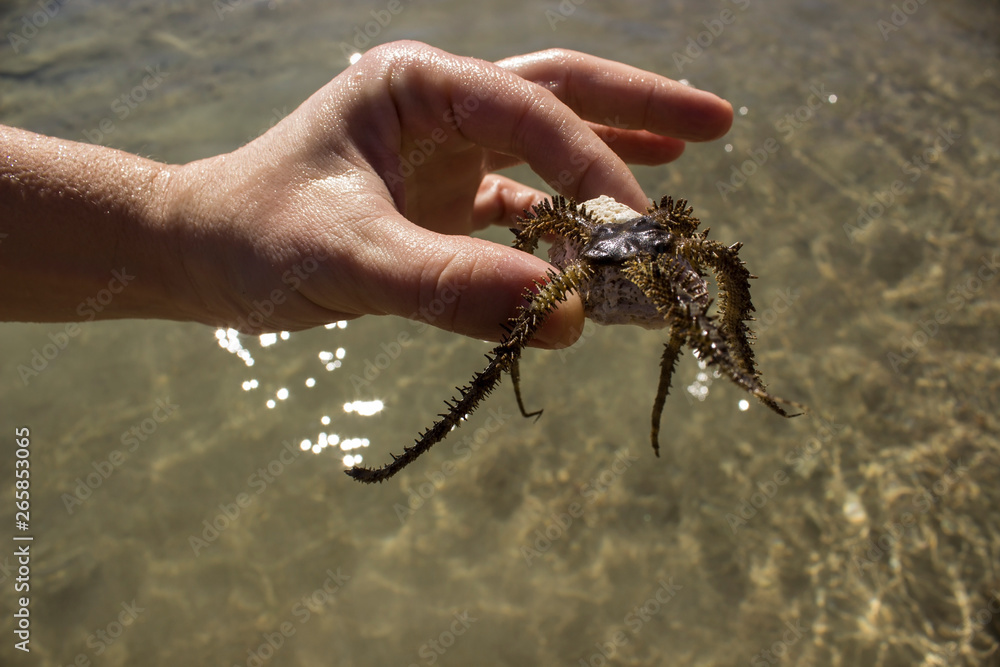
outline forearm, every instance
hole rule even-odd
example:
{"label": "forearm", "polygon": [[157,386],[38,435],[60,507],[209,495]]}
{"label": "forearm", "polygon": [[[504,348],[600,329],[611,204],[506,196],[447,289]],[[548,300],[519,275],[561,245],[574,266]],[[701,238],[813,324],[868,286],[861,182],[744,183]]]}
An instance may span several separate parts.
{"label": "forearm", "polygon": [[0,126],[0,234],[0,318],[5,321],[71,321],[136,317],[192,319],[194,314],[186,312],[185,297],[189,290],[181,268],[176,230],[171,227],[165,193],[174,168],[117,150],[42,136],[19,129]]}

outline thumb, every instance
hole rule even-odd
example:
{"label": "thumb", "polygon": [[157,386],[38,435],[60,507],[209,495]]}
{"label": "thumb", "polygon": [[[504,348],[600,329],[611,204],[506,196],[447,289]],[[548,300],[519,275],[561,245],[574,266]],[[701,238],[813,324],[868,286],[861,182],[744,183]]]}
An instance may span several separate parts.
{"label": "thumb", "polygon": [[[485,340],[499,340],[504,333],[501,325],[517,313],[518,306],[525,304],[525,290],[536,291],[533,281],[541,281],[553,267],[542,259],[521,251],[484,240],[461,235],[445,235],[417,226],[394,212],[366,225],[364,259],[360,267],[365,277],[364,309],[372,313],[391,314],[423,321],[442,329]],[[535,335],[531,345],[546,348],[558,348],[570,346],[582,332],[584,317],[582,305],[577,294],[571,294],[568,300],[551,313]]]}

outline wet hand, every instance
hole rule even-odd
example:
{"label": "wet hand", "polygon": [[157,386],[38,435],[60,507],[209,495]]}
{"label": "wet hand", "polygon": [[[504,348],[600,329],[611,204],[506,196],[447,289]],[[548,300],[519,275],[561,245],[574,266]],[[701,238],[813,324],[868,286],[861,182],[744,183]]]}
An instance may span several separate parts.
{"label": "wet hand", "polygon": [[[390,314],[421,319],[446,330],[495,341],[502,333],[499,325],[514,313],[524,289],[551,267],[540,258],[467,235],[491,224],[507,225],[546,194],[492,172],[525,162],[558,193],[581,200],[605,193],[641,211],[650,204],[625,163],[658,164],[678,158],[686,140],[710,140],[727,132],[733,111],[726,101],[648,72],[572,51],[550,50],[493,63],[456,56],[416,42],[396,42],[372,49],[266,134],[234,152],[171,169],[165,207],[180,234],[180,254],[202,321],[252,332],[300,329],[368,314]],[[571,344],[582,328],[583,310],[575,297],[552,315],[539,334],[538,345],[553,347]]]}

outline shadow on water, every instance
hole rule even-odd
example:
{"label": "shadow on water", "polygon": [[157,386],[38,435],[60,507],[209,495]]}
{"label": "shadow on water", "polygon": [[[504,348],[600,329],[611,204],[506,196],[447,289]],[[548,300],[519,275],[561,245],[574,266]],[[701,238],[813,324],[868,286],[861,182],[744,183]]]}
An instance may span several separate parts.
{"label": "shadow on water", "polygon": [[[451,51],[491,59],[553,46],[575,48],[649,68],[723,95],[738,111],[727,138],[689,150],[675,166],[636,169],[648,194],[687,197],[716,239],[745,242],[741,255],[756,274],[757,354],[771,390],[812,406],[809,416],[786,422],[756,404],[740,410],[741,393],[684,358],[664,418],[664,458],[654,458],[646,440],[662,333],[588,326],[580,343],[564,352],[529,352],[521,369],[526,399],[546,409],[537,424],[519,419],[511,390],[504,386],[462,428],[388,484],[361,488],[341,473],[354,456],[379,463],[429,423],[453,388],[479,369],[488,346],[390,318],[372,318],[277,338],[235,337],[199,326],[140,321],[87,324],[70,336],[63,325],[6,325],[2,328],[4,429],[28,425],[32,435],[32,664],[419,665],[443,664],[996,665],[1000,602],[1000,443],[998,436],[1000,81],[997,4],[986,2],[671,2],[529,4],[421,2],[368,6],[288,0],[160,3],[83,1],[5,6],[0,74],[0,121],[76,140],[88,140],[179,163],[230,150],[267,129],[346,65],[347,52],[395,39],[416,38]],[[4,615],[0,662],[16,664],[11,614]],[[0,559],[5,601],[11,598],[16,569],[9,547]],[[13,526],[12,505],[2,504],[3,525]],[[40,373],[24,376],[37,352]],[[507,244],[505,230],[487,236]]]}

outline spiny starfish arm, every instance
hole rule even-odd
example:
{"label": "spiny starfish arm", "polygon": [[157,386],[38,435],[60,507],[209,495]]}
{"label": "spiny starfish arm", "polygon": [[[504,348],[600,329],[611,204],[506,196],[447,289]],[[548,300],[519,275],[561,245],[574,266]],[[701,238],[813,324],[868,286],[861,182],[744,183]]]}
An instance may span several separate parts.
{"label": "spiny starfish arm", "polygon": [[755,336],[746,323],[753,320],[752,314],[755,310],[751,298],[749,281],[752,276],[738,256],[739,244],[727,247],[713,240],[703,240],[697,243],[682,246],[681,253],[688,261],[709,266],[714,274],[719,291],[719,308],[718,319],[730,349],[745,372],[760,380],[760,374],[756,367],[751,341]]}
{"label": "spiny starfish arm", "polygon": [[347,475],[362,483],[375,483],[387,480],[443,439],[497,387],[504,372],[509,372],[516,364],[524,348],[549,314],[584,280],[591,274],[591,269],[579,263],[571,263],[561,273],[549,272],[545,283],[536,282],[537,294],[527,290],[528,305],[519,308],[518,314],[509,321],[510,332],[488,357],[489,363],[484,371],[476,373],[468,386],[459,388],[459,395],[446,402],[449,411],[440,415],[440,419],[420,435],[412,446],[405,447],[402,455],[392,455],[393,461],[378,468],[355,466],[345,471]]}
{"label": "spiny starfish arm", "polygon": [[661,371],[656,396],[652,410],[651,423],[651,442],[655,455],[659,457],[659,434],[662,414],[671,383],[672,376],[684,344],[684,336],[679,332],[672,331],[669,342],[665,344],[660,363]]}
{"label": "spiny starfish arm", "polygon": [[[801,414],[807,410],[801,403],[773,396],[767,392],[756,364],[751,342],[756,337],[746,323],[753,320],[751,313],[755,311],[751,298],[749,280],[753,277],[737,254],[742,244],[737,243],[727,247],[717,241],[703,240],[700,244],[705,248],[704,261],[713,271],[720,290],[720,315],[721,329],[727,340],[729,348],[744,372],[754,378],[756,388],[751,392],[764,404],[781,416],[793,417]],[[791,415],[778,404],[783,403],[802,412]]]}
{"label": "spiny starfish arm", "polygon": [[565,238],[582,246],[588,242],[590,238],[587,230],[599,223],[583,206],[558,195],[551,200],[546,200],[532,207],[532,211],[525,211],[525,216],[518,219],[519,227],[510,229],[515,235],[514,248],[530,253],[534,252],[540,239],[547,234]]}
{"label": "spiny starfish arm", "polygon": [[524,418],[528,418],[535,417],[536,422],[543,412],[542,408],[534,412],[529,412],[525,409],[520,387],[520,383],[519,360],[515,360],[512,364],[510,370],[510,374],[514,389],[516,401],[519,409]]}
{"label": "spiny starfish arm", "polygon": [[691,237],[699,225],[701,221],[692,215],[693,208],[689,207],[686,199],[675,200],[669,196],[664,196],[661,201],[648,209],[647,214],[654,218],[667,230],[682,237]]}
{"label": "spiny starfish arm", "polygon": [[725,338],[711,316],[706,313],[704,305],[677,288],[678,262],[670,257],[646,258],[627,261],[623,268],[623,274],[638,287],[656,306],[659,312],[670,322],[672,334],[680,335],[707,363],[718,366],[733,382],[755,396],[775,412],[785,417],[796,416],[789,414],[780,406],[779,402],[805,410],[801,404],[773,396],[768,393],[758,377],[747,373],[733,358]]}

